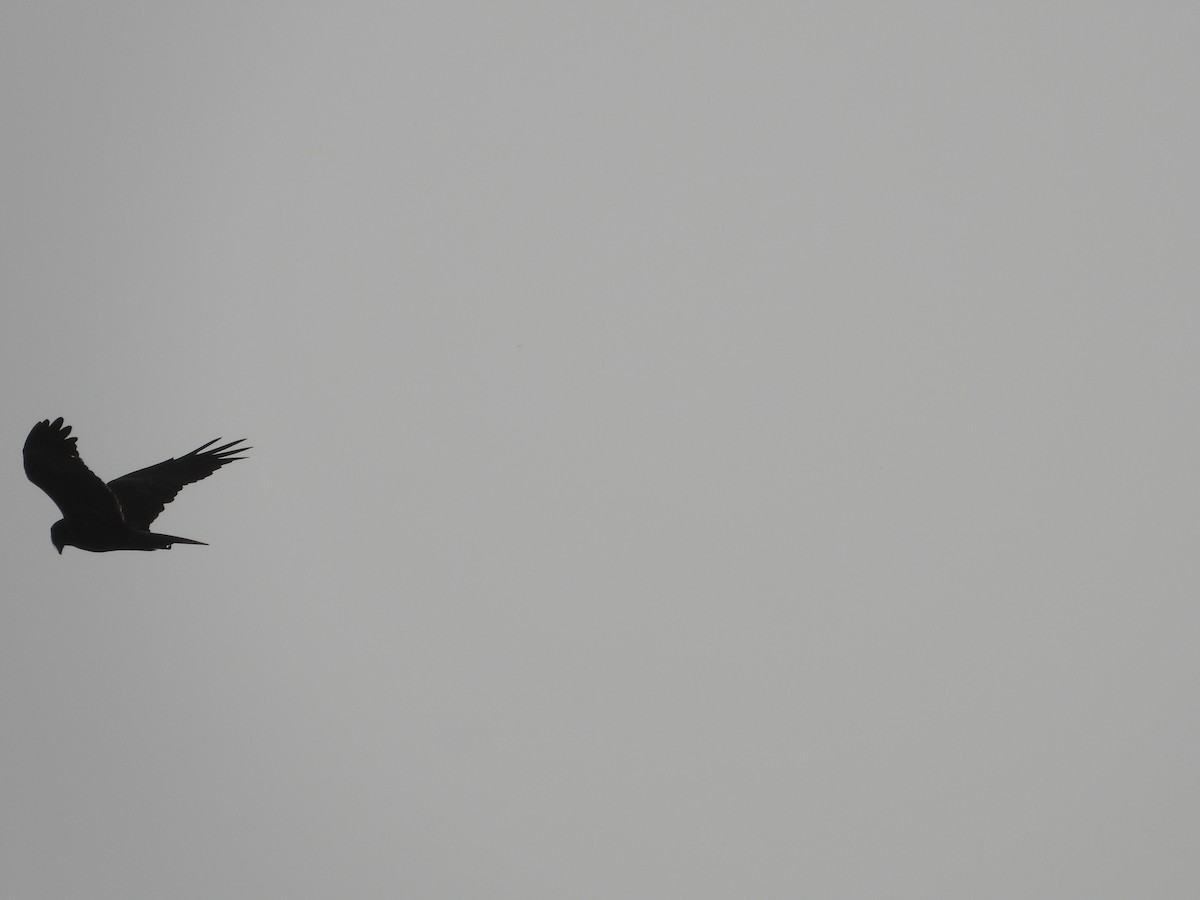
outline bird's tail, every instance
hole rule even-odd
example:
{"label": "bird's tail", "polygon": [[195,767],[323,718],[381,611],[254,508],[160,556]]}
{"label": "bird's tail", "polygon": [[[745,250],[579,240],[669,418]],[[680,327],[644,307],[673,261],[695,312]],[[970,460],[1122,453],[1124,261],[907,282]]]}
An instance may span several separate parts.
{"label": "bird's tail", "polygon": [[196,540],[170,535],[148,532],[147,535],[154,540],[154,545],[155,549],[170,549],[173,543],[208,546],[207,543]]}

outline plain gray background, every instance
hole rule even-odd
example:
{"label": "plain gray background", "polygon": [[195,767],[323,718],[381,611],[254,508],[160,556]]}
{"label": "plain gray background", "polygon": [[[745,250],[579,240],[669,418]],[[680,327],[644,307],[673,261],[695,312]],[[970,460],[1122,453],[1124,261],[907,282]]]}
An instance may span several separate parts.
{"label": "plain gray background", "polygon": [[[1199,16],[1193,4],[1053,3],[39,3],[7,2],[0,16],[0,246],[4,584],[0,644],[0,894],[16,898],[1130,898],[1194,898],[1200,889],[1197,678],[1200,308],[1197,303]],[[55,554],[47,533],[58,511],[22,474],[19,448],[35,420],[64,415],[86,461],[108,479],[217,438],[249,438],[251,457],[184,491],[159,526],[212,544],[150,554]]]}

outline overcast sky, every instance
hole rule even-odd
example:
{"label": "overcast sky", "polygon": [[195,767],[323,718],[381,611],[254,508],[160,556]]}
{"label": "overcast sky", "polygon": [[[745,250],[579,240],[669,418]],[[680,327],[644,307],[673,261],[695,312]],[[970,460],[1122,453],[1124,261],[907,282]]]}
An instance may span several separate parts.
{"label": "overcast sky", "polygon": [[[1200,890],[1199,422],[1200,15],[1191,4],[1063,3],[52,3],[10,1],[0,13],[0,384],[5,584],[0,612],[0,895],[16,898],[514,898],[1081,899],[1194,898]],[[148,554],[53,551],[54,504],[23,477],[19,448],[34,421],[60,416],[75,428],[84,460],[106,480],[223,437],[253,443],[249,458],[184,491],[156,524],[211,545]]]}

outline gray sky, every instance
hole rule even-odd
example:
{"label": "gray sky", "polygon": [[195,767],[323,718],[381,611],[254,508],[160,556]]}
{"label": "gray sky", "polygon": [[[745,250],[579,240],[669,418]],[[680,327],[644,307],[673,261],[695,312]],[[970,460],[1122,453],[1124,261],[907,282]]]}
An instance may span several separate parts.
{"label": "gray sky", "polygon": [[[0,617],[0,893],[9,898],[330,898],[1194,898],[1200,889],[1197,678],[1200,325],[1197,284],[1200,14],[1190,4],[576,3],[101,4],[8,2],[0,16],[0,260],[6,579]],[[65,415],[91,468],[108,479],[221,437],[250,439],[251,457],[186,490],[158,521],[163,530],[212,543],[163,553],[55,554],[47,533],[58,511],[22,474],[19,448],[35,420]]]}

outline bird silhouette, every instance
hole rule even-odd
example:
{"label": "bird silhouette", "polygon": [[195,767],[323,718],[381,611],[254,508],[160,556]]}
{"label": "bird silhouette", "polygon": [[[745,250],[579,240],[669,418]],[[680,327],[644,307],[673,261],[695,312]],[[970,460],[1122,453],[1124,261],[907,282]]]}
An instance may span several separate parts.
{"label": "bird silhouette", "polygon": [[67,545],[94,552],[170,549],[173,543],[207,545],[202,541],[151,532],[148,527],[185,485],[206,478],[222,466],[245,457],[235,455],[250,449],[242,439],[209,449],[218,438],[181,457],[173,458],[125,475],[105,484],[80,458],[70,426],[64,426],[62,417],[53,421],[43,420],[32,428],[23,447],[24,468],[29,479],[58,505],[63,517],[51,526],[51,541],[60,554]]}

